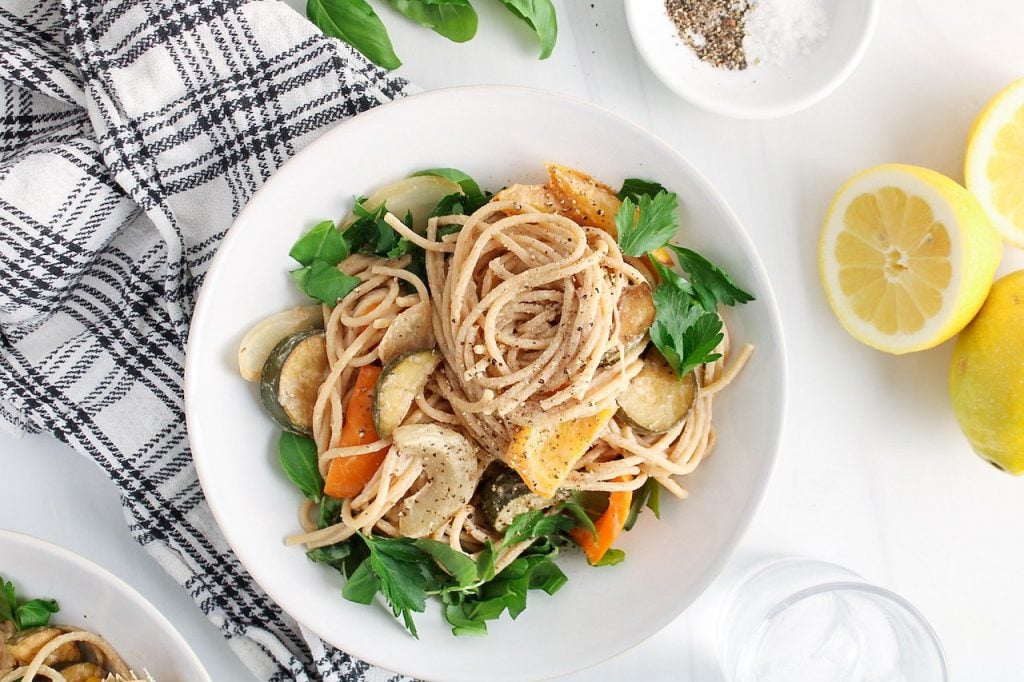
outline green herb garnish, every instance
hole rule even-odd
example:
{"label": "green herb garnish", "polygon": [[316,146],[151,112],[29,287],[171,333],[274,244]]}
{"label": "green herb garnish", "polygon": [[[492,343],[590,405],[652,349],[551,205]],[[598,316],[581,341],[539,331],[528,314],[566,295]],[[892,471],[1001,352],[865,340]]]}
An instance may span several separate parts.
{"label": "green herb garnish", "polygon": [[478,15],[468,0],[388,0],[393,8],[417,23],[430,29],[454,42],[461,43],[472,39],[477,31]]}
{"label": "green herb garnish", "polygon": [[648,194],[640,195],[637,202],[628,197],[624,200],[615,218],[619,246],[626,255],[638,257],[664,246],[674,237],[678,228],[678,200],[676,194],[662,191],[652,198]]}
{"label": "green herb garnish", "polygon": [[371,6],[364,0],[307,0],[306,11],[308,18],[327,35],[343,40],[376,64],[387,69],[394,69],[401,66],[401,61],[395,53],[385,26]]}
{"label": "green herb garnish", "polygon": [[556,12],[552,0],[500,0],[504,5],[514,14],[527,23],[539,38],[541,45],[540,59],[547,59],[553,51],[557,38],[558,29]]}
{"label": "green herb garnish", "polygon": [[279,441],[280,463],[286,475],[300,490],[304,495],[315,503],[319,503],[323,497],[323,490],[324,482],[319,470],[317,450],[315,443],[312,439],[289,432],[283,432]]}
{"label": "green herb garnish", "polygon": [[687,277],[683,277],[654,258],[649,257],[662,282],[652,292],[657,315],[650,331],[651,340],[680,378],[692,369],[722,357],[713,351],[723,339],[723,323],[717,312],[719,303],[729,306],[754,300],[753,296],[738,286],[728,274],[694,251],[669,243],[678,230],[678,198],[656,183],[632,179],[626,182],[619,194],[624,199],[615,219],[620,249],[627,255],[638,257],[659,249],[667,249],[674,253]]}
{"label": "green herb garnish", "polygon": [[628,178],[624,180],[621,190],[616,194],[620,200],[631,199],[634,203],[638,202],[640,197],[645,196],[653,199],[658,194],[662,192],[667,192],[667,189],[658,182],[635,178]]}
{"label": "green herb garnish", "polygon": [[[475,560],[443,543],[424,538],[386,538],[360,534],[338,544],[309,551],[307,555],[313,561],[330,565],[347,576],[342,595],[352,601],[369,605],[379,593],[413,635],[417,636],[413,614],[423,612],[427,596],[438,596],[444,604],[446,616],[456,635],[486,634],[486,621],[498,618],[506,611],[514,618],[525,609],[528,590],[539,589],[552,594],[566,582],[565,576],[553,561],[569,530],[581,524],[594,532],[593,523],[576,502],[565,502],[550,510],[537,510],[517,515],[497,546],[488,542]],[[496,569],[496,560],[501,549],[528,540],[535,541],[525,552],[499,573]]]}
{"label": "green herb garnish", "polygon": [[27,600],[20,603],[13,583],[0,578],[0,622],[12,622],[17,631],[24,630],[49,624],[50,615],[60,610],[58,604],[54,599],[38,599]]}

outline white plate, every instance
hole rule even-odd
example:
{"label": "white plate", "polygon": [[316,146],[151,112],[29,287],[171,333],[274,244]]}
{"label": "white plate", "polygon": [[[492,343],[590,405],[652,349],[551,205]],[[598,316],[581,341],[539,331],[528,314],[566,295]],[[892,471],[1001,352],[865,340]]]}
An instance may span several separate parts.
{"label": "white plate", "polygon": [[190,647],[163,615],[139,593],[108,571],[69,550],[29,536],[0,529],[0,575],[14,584],[20,598],[56,598],[61,610],[51,618],[51,622],[78,626],[96,633],[105,638],[137,673],[147,670],[157,682],[210,682],[209,676]]}
{"label": "white plate", "polygon": [[823,0],[829,29],[826,37],[806,55],[801,55],[780,65],[755,65],[743,71],[718,70],[699,60],[681,39],[667,12],[664,0],[626,0],[627,19],[634,44],[650,68],[663,83],[682,97],[707,110],[738,118],[767,118],[787,115],[811,106],[835,90],[852,72],[865,52],[877,22],[879,0]]}
{"label": "white plate", "polygon": [[[473,87],[428,92],[380,107],[334,128],[283,166],[241,212],[210,268],[194,314],[186,357],[186,410],[193,455],[206,497],[232,548],[255,579],[286,612],[332,644],[370,663],[421,678],[461,680],[517,680],[549,677],[591,666],[642,641],[672,620],[698,596],[720,570],[747,525],[767,483],[781,429],[784,387],[782,336],[773,295],[762,266],[737,218],[708,184],[688,163],[655,137],[616,116],[584,102],[540,91],[502,87]],[[527,611],[515,622],[505,618],[491,626],[486,638],[453,638],[436,603],[417,619],[421,640],[412,639],[382,606],[367,607],[342,600],[340,574],[309,562],[300,549],[284,547],[281,538],[296,531],[299,495],[276,465],[277,430],[260,407],[255,386],[240,380],[234,360],[241,337],[258,319],[304,301],[289,279],[289,248],[298,236],[322,219],[337,218],[350,209],[352,198],[423,168],[456,166],[472,175],[485,187],[495,189],[511,182],[542,181],[544,160],[555,160],[587,171],[614,186],[629,175],[655,179],[679,193],[682,209],[681,242],[696,248],[735,275],[759,300],[729,314],[737,344],[752,340],[758,347],[750,365],[716,402],[718,445],[714,456],[686,481],[692,496],[684,502],[664,500],[661,522],[649,514],[619,542],[628,559],[614,568],[590,569],[576,552],[559,559],[570,580],[557,595],[531,594]]]}

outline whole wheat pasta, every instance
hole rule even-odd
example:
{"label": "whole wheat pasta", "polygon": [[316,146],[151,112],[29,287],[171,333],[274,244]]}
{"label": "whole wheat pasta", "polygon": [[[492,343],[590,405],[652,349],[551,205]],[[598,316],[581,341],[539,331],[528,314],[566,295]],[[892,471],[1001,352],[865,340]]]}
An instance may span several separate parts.
{"label": "whole wheat pasta", "polygon": [[[392,260],[357,254],[342,262],[340,270],[363,281],[336,305],[323,309],[329,372],[318,393],[312,421],[321,472],[326,475],[332,460],[387,450],[381,465],[359,494],[342,503],[339,522],[318,529],[315,505],[305,501],[298,515],[303,532],[286,540],[312,549],[340,542],[359,532],[398,536],[402,504],[426,484],[422,463],[403,456],[388,438],[363,445],[341,446],[339,440],[358,367],[381,361],[377,349],[394,319],[422,301],[428,305],[430,324],[443,360],[414,402],[404,423],[438,424],[464,435],[479,449],[475,487],[488,463],[502,459],[519,430],[593,416],[615,407],[617,398],[644,367],[644,343],[626,347],[619,339],[619,300],[630,287],[648,283],[651,267],[624,257],[612,235],[558,215],[538,212],[512,201],[493,201],[468,216],[430,217],[422,235],[387,213],[385,223],[424,252],[425,279],[409,269],[410,257]],[[680,499],[688,493],[677,479],[694,471],[713,446],[712,399],[736,377],[752,353],[747,345],[732,360],[727,329],[717,351],[723,357],[695,371],[700,391],[688,418],[661,434],[644,436],[616,416],[598,435],[563,482],[564,491],[634,491],[654,479]],[[430,537],[469,555],[501,539],[470,500],[429,532]],[[506,566],[530,546],[530,541],[504,548],[496,559],[499,568]],[[458,233],[438,237],[441,226],[459,226]]]}

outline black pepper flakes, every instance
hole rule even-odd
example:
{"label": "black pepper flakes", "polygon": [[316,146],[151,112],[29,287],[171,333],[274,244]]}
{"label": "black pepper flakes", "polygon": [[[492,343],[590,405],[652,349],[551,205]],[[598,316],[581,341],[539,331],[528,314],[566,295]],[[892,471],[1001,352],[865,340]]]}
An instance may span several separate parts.
{"label": "black pepper flakes", "polygon": [[715,67],[731,70],[744,70],[748,67],[747,57],[743,46],[746,16],[751,8],[749,0],[665,0],[666,9],[682,40],[701,60]]}

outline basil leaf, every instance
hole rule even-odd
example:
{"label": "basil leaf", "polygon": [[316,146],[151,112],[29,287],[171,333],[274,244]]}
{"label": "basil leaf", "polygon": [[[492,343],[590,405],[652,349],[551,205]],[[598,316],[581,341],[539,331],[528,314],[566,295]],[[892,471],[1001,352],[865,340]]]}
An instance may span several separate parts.
{"label": "basil leaf", "polygon": [[455,42],[461,43],[472,39],[477,32],[478,16],[468,0],[389,0],[392,7],[408,18]]}
{"label": "basil leaf", "polygon": [[317,260],[310,265],[291,272],[292,278],[302,291],[312,298],[316,299],[330,306],[335,306],[339,300],[356,288],[361,282],[360,277],[347,275],[340,271],[335,265],[331,265],[323,261]]}
{"label": "basil leaf", "polygon": [[540,60],[550,57],[556,43],[558,30],[556,13],[552,0],[500,0],[504,5],[514,14],[527,23],[534,31],[540,40],[541,46]]}
{"label": "basil leaf", "polygon": [[567,531],[575,526],[575,520],[557,513],[549,514],[545,509],[539,509],[517,515],[506,530],[501,545],[505,547],[531,539]]}
{"label": "basil leaf", "polygon": [[643,507],[646,506],[653,511],[656,517],[660,518],[659,504],[660,484],[653,478],[649,478],[638,490],[634,490],[631,500],[630,508],[624,526],[624,530],[628,531],[633,528]]}
{"label": "basil leaf", "polygon": [[371,6],[364,0],[307,0],[306,11],[307,17],[327,35],[340,39],[349,44],[377,65],[387,69],[395,69],[401,66],[401,61],[394,52],[387,30]]}
{"label": "basil leaf", "polygon": [[568,581],[567,577],[555,563],[549,559],[544,558],[544,561],[537,563],[534,567],[530,575],[530,589],[538,589],[542,590],[549,595],[554,595]]}
{"label": "basil leaf", "polygon": [[622,187],[617,195],[620,200],[624,200],[628,198],[635,202],[639,201],[639,197],[646,196],[653,199],[658,193],[663,192],[668,193],[668,190],[658,182],[645,180],[637,178],[628,178],[624,180]]}
{"label": "basil leaf", "polygon": [[625,555],[624,551],[610,547],[598,562],[591,564],[596,567],[603,566],[612,566],[620,563],[625,559]]}
{"label": "basil leaf", "polygon": [[443,178],[459,184],[463,191],[467,200],[471,202],[483,201],[486,202],[485,194],[481,189],[479,185],[471,176],[460,170],[452,168],[437,168],[423,170],[415,173],[409,177],[422,176],[434,176]]}
{"label": "basil leaf", "polygon": [[466,587],[478,580],[477,565],[474,560],[461,552],[454,550],[447,544],[424,538],[415,540],[415,546],[428,554],[444,567],[445,571],[454,579],[460,588]]}
{"label": "basil leaf", "polygon": [[487,634],[487,628],[486,623],[482,620],[477,620],[466,615],[464,606],[461,604],[450,604],[445,606],[445,618],[452,626],[452,633],[457,636],[482,636]]}
{"label": "basil leaf", "polygon": [[578,502],[570,500],[562,503],[557,507],[558,510],[566,512],[576,519],[578,526],[582,527],[590,532],[595,540],[597,539],[597,531],[593,521],[582,506]]}
{"label": "basil leaf", "polygon": [[739,287],[728,274],[699,254],[689,249],[674,245],[668,247],[675,253],[681,268],[688,276],[691,284],[706,311],[716,312],[718,303],[730,306],[755,300],[753,295]]}
{"label": "basil leaf", "polygon": [[50,619],[50,615],[59,611],[59,607],[56,601],[52,599],[33,599],[22,604],[15,609],[15,622],[19,630],[25,630],[30,628],[43,626],[48,624]]}
{"label": "basil leaf", "polygon": [[675,236],[678,228],[678,197],[673,193],[661,192],[653,197],[641,195],[636,203],[630,198],[624,199],[615,217],[620,249],[627,255],[638,257],[664,246]]}
{"label": "basil leaf", "polygon": [[318,467],[317,449],[315,443],[311,439],[289,432],[283,432],[279,441],[280,463],[287,476],[302,492],[305,496],[315,502],[320,503],[324,482]]}
{"label": "basil leaf", "polygon": [[315,260],[323,261],[330,265],[336,265],[349,256],[349,247],[347,241],[337,229],[333,221],[327,220],[319,223],[297,241],[288,254],[303,266],[311,265]]}
{"label": "basil leaf", "polygon": [[322,529],[339,522],[342,500],[330,496],[324,495],[320,503],[318,518],[318,528]]}

